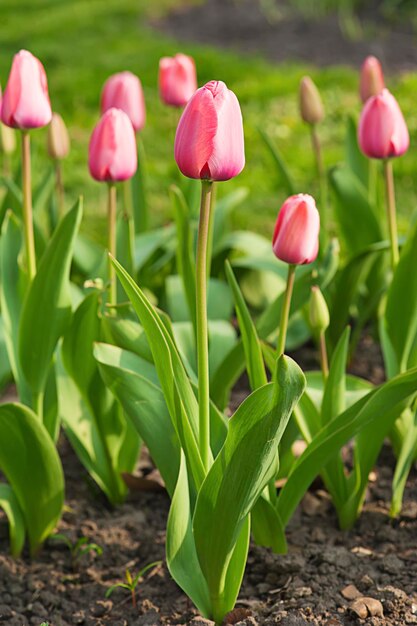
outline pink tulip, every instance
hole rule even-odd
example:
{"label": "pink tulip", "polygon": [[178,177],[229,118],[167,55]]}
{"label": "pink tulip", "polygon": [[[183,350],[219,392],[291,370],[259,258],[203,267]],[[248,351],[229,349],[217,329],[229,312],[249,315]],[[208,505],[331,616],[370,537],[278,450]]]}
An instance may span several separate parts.
{"label": "pink tulip", "polygon": [[1,118],[3,123],[14,128],[27,129],[43,127],[51,121],[52,113],[48,92],[47,80],[44,68],[40,61],[26,50],[22,50],[14,56],[10,74],[3,98],[1,109]]}
{"label": "pink tulip", "polygon": [[173,57],[162,57],[159,63],[159,91],[161,99],[165,104],[178,107],[185,106],[197,88],[197,81],[195,64],[192,58],[183,54],[177,54]]}
{"label": "pink tulip", "polygon": [[245,162],[243,128],[242,117],[239,103],[234,93],[221,81],[212,81],[196,91],[187,104],[178,125],[175,140],[175,158],[179,168],[184,175],[191,178],[218,181],[224,181],[238,175],[243,169]]}
{"label": "pink tulip", "polygon": [[101,112],[103,114],[112,107],[120,109],[126,113],[130,119],[135,131],[141,131],[145,124],[146,115],[145,102],[141,83],[138,77],[129,71],[126,71],[110,76],[105,83],[102,91],[101,102]]}
{"label": "pink tulip", "polygon": [[395,97],[385,88],[381,93],[368,99],[363,108],[360,119],[358,133],[358,139],[361,150],[367,156],[372,158],[385,159],[399,156],[406,152],[409,146],[409,137],[408,130],[401,111]]}
{"label": "pink tulip", "polygon": [[319,246],[320,217],[313,197],[306,194],[298,194],[288,198],[281,207],[276,223],[273,238],[273,251],[278,258],[289,264],[307,264],[313,262],[317,257]]}
{"label": "pink tulip", "polygon": [[115,182],[129,179],[135,174],[137,167],[137,153],[134,129],[129,118],[125,112],[119,109],[110,108],[102,117],[96,126],[91,137],[89,147],[89,169],[93,178],[99,181]]}
{"label": "pink tulip", "polygon": [[364,104],[370,97],[380,94],[383,90],[385,86],[383,73],[381,65],[377,58],[373,56],[368,56],[362,64],[360,76],[360,96]]}

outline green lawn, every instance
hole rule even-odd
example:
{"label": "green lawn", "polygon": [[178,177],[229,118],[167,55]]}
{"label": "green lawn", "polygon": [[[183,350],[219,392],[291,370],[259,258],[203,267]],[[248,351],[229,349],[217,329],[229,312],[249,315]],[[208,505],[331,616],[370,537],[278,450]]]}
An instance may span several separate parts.
{"label": "green lawn", "polygon": [[[179,111],[165,108],[158,100],[157,73],[159,57],[181,51],[193,55],[197,64],[199,85],[211,79],[223,79],[236,93],[242,105],[245,126],[247,163],[244,172],[234,181],[220,186],[220,194],[237,186],[247,186],[250,191],[249,197],[234,217],[236,227],[249,228],[268,234],[284,195],[271,160],[258,134],[258,126],[265,128],[275,140],[293,172],[302,192],[317,193],[317,189],[308,133],[298,116],[297,93],[300,76],[309,72],[320,87],[328,114],[321,128],[327,166],[343,158],[344,119],[347,112],[359,113],[360,108],[357,95],[357,74],[353,69],[337,67],[319,70],[294,63],[275,66],[259,58],[247,57],[199,45],[192,45],[170,39],[152,30],[147,24],[150,14],[162,13],[178,0],[51,0],[4,0],[2,4],[2,49],[0,57],[0,77],[4,88],[12,55],[22,47],[29,49],[43,61],[47,72],[53,108],[62,114],[68,124],[72,139],[72,153],[64,165],[65,182],[72,198],[82,193],[85,199],[87,217],[83,228],[99,234],[104,217],[105,188],[90,179],[87,168],[87,149],[90,132],[97,118],[100,88],[109,74],[128,68],[142,79],[147,105],[147,124],[142,136],[148,159],[152,213],[155,224],[170,218],[167,188],[179,177],[173,155],[173,141]],[[417,91],[417,75],[389,76],[389,85],[398,97],[412,135],[412,145],[408,154],[396,163],[398,203],[404,229],[416,204],[417,186],[414,144],[417,133],[417,118],[415,114],[415,95]],[[45,151],[45,130],[33,132],[35,147],[34,166],[39,174]]]}

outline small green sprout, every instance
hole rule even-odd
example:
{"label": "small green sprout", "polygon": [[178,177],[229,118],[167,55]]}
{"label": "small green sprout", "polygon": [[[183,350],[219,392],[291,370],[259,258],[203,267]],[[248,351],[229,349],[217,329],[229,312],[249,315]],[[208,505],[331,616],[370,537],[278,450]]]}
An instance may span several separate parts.
{"label": "small green sprout", "polygon": [[72,565],[73,569],[76,569],[83,555],[94,552],[96,555],[101,556],[103,552],[102,548],[97,544],[93,542],[90,543],[88,537],[82,537],[73,543],[69,537],[60,533],[58,533],[51,536],[49,539],[63,542],[68,548],[70,552]]}
{"label": "small green sprout", "polygon": [[157,561],[151,563],[147,565],[139,571],[135,577],[133,578],[131,573],[129,569],[126,569],[125,576],[126,582],[117,583],[108,588],[105,595],[106,598],[110,597],[114,590],[119,587],[129,590],[131,594],[132,602],[133,607],[136,608],[137,604],[136,595],[136,588],[140,580],[148,570],[159,567],[162,563],[162,561]]}

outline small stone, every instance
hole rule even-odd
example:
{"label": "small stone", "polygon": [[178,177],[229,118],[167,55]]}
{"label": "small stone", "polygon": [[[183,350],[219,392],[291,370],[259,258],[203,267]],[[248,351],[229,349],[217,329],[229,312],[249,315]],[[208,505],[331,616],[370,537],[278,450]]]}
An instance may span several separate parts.
{"label": "small stone", "polygon": [[195,617],[189,622],[189,626],[214,626],[214,622],[205,618],[198,616],[199,617]]}
{"label": "small stone", "polygon": [[342,589],[340,593],[343,597],[348,600],[354,600],[359,597],[361,596],[361,594],[357,588],[352,584],[351,584]]}
{"label": "small stone", "polygon": [[352,602],[349,608],[361,619],[365,619],[369,616],[374,617],[384,617],[382,605],[380,601],[374,598],[366,597],[361,597]]}
{"label": "small stone", "polygon": [[263,594],[268,593],[268,592],[271,588],[271,586],[267,583],[259,583],[256,587],[259,594]]}
{"label": "small stone", "polygon": [[361,585],[362,585],[368,588],[374,585],[374,581],[368,574],[364,574],[366,575],[363,575],[360,581]]}

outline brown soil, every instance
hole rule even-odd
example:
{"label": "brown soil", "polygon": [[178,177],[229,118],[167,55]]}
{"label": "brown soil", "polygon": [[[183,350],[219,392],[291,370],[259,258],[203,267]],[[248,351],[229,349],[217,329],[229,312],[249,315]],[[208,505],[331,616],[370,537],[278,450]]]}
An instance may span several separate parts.
{"label": "brown soil", "polygon": [[373,1],[367,3],[365,11],[359,17],[361,36],[353,41],[342,32],[338,15],[334,14],[317,18],[317,11],[312,18],[303,17],[285,2],[276,0],[275,4],[281,14],[277,19],[270,19],[261,9],[259,0],[207,0],[201,6],[187,7],[182,6],[163,19],[153,22],[152,26],[184,42],[199,42],[228,48],[241,52],[261,55],[278,62],[298,60],[321,66],[344,64],[359,66],[367,54],[375,54],[389,70],[414,69],[417,62],[417,49],[411,23],[404,15],[401,21],[386,20],[381,17],[381,12],[375,8],[382,3]]}
{"label": "brown soil", "polygon": [[[388,516],[393,460],[389,447],[383,451],[371,482],[363,513],[352,532],[340,531],[329,499],[318,480],[302,502],[288,528],[288,555],[276,555],[265,549],[252,545],[236,614],[230,622],[244,626],[255,626],[316,624],[334,626],[367,623],[375,626],[417,624],[417,470],[413,470],[408,480],[401,519],[392,522]],[[102,547],[103,555],[86,554],[75,568],[72,564],[69,551],[63,543],[49,540],[37,560],[30,561],[27,556],[17,561],[7,556],[8,536],[6,520],[0,512],[0,623],[9,626],[39,625],[45,620],[52,626],[159,626],[166,625],[211,626],[212,622],[198,617],[190,602],[170,578],[164,559],[165,528],[170,501],[164,491],[132,493],[125,504],[114,510],[110,509],[74,455],[66,440],[62,438],[60,450],[67,482],[66,509],[58,530],[74,541],[83,536]],[[151,571],[138,588],[138,606],[134,609],[127,590],[117,589],[109,599],[104,598],[108,587],[122,579],[128,567],[134,574],[147,564],[159,560],[163,564]],[[358,351],[364,358],[353,367],[376,377],[381,376],[380,354],[370,339],[365,337]],[[358,594],[369,599],[365,601],[374,615],[362,620],[352,608],[350,585],[354,585]],[[314,364],[314,349],[304,349],[302,355],[303,364],[309,367]],[[143,456],[139,466],[145,476],[152,469],[149,459]],[[356,611],[368,611],[360,599]]]}

